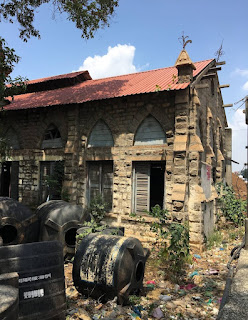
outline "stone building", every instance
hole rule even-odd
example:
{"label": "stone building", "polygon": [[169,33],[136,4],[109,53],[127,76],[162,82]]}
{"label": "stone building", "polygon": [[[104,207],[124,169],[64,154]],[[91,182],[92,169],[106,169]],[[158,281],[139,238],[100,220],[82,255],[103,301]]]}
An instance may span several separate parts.
{"label": "stone building", "polygon": [[[79,204],[85,207],[99,193],[110,205],[107,221],[115,225],[125,225],[127,235],[134,235],[139,238],[149,238],[148,226],[151,219],[144,213],[156,204],[168,210],[174,220],[189,220],[191,247],[198,247],[214,228],[217,194],[213,183],[220,181],[231,182],[231,131],[228,127],[217,73],[221,68],[214,59],[193,63],[185,50],[181,51],[174,67],[165,68],[132,74],[96,80],[92,80],[87,70],[28,82],[27,91],[14,97],[6,107],[3,119],[6,136],[11,150],[11,155],[2,166],[0,195],[10,196],[32,207],[44,202],[48,197],[55,198],[61,196],[54,187],[47,190],[48,179],[58,167],[64,170],[62,193],[68,197],[70,202]],[[137,222],[130,214],[135,212],[144,216],[148,228],[137,228]]]}

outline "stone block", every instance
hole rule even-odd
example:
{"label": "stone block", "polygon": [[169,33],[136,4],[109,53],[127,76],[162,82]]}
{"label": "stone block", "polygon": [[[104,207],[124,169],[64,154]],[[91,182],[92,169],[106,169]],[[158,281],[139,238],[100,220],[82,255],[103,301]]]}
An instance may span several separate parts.
{"label": "stone block", "polygon": [[187,180],[187,176],[185,175],[180,175],[176,170],[176,174],[174,174],[174,183],[178,184],[176,183],[182,184],[186,184]]}
{"label": "stone block", "polygon": [[191,231],[189,236],[190,240],[190,243],[198,244],[202,244],[204,243],[204,239],[203,235],[196,232]]}
{"label": "stone block", "polygon": [[179,91],[176,92],[175,103],[176,104],[181,104],[183,103],[188,104],[189,102],[189,95],[187,90],[186,89],[182,91],[177,92]]}
{"label": "stone block", "polygon": [[174,152],[186,151],[187,141],[187,135],[176,135],[174,141]]}
{"label": "stone block", "polygon": [[197,222],[190,222],[189,224],[189,228],[190,232],[192,232],[200,234],[202,233],[202,224]]}
{"label": "stone block", "polygon": [[172,199],[175,200],[180,201],[184,201],[186,189],[186,184],[174,184],[172,194]]}
{"label": "stone block", "polygon": [[198,135],[194,134],[193,136],[191,133],[190,138],[190,140],[189,151],[193,151],[204,152],[204,150],[203,146],[201,142],[201,140]]}

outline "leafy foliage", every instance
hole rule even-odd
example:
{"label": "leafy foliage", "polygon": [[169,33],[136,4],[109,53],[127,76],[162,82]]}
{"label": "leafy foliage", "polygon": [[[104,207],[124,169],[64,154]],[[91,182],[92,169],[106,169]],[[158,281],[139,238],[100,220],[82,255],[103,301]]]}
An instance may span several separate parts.
{"label": "leafy foliage", "polygon": [[88,209],[87,210],[92,216],[98,225],[103,219],[107,211],[108,205],[100,195],[98,195],[91,201]]}
{"label": "leafy foliage", "polygon": [[[15,64],[19,62],[20,57],[15,54],[15,50],[11,48],[8,47],[6,41],[2,38],[0,36],[0,102],[2,102],[5,97],[12,96],[16,94],[20,93],[25,90],[26,86],[25,79],[21,77],[18,77],[14,79],[13,79],[9,76],[13,69]],[[2,103],[2,107],[6,103]]]}
{"label": "leafy foliage", "polygon": [[63,193],[66,192],[62,190],[62,186],[64,178],[64,162],[62,161],[56,161],[54,167],[54,168],[51,174],[45,178],[45,182],[47,186],[49,191],[49,195],[51,199],[55,196],[64,200],[68,200],[64,198],[67,196]]}
{"label": "leafy foliage", "polygon": [[67,19],[75,23],[77,28],[82,31],[82,37],[89,38],[95,37],[94,36],[95,31],[101,27],[108,26],[109,24],[109,17],[113,14],[115,9],[118,5],[118,0],[73,0],[75,1],[67,0],[25,0],[27,1],[19,0],[5,0],[0,5],[0,22],[3,20],[13,23],[16,19],[20,26],[20,38],[26,41],[31,37],[36,37],[40,38],[40,34],[33,24],[34,23],[35,11],[43,4],[52,3],[54,15],[58,12],[59,13],[65,12],[67,15]]}
{"label": "leafy foliage", "polygon": [[99,225],[92,217],[91,221],[85,222],[84,221],[83,230],[80,234],[76,236],[78,243],[86,236],[91,233],[94,233],[104,231],[102,230],[106,229],[106,225]]}
{"label": "leafy foliage", "polygon": [[189,257],[189,228],[187,224],[172,222],[169,220],[168,211],[161,209],[159,205],[156,205],[148,214],[158,220],[151,224],[151,230],[157,234],[157,242],[160,246],[159,255],[161,260],[169,263],[169,268],[177,274],[181,273],[184,266]]}
{"label": "leafy foliage", "polygon": [[232,188],[228,186],[221,183],[216,184],[217,193],[218,192],[221,205],[221,209],[223,214],[227,221],[233,222],[235,226],[243,225],[245,217],[244,212],[245,214],[246,208],[246,202],[243,200],[236,197],[234,192]]}
{"label": "leafy foliage", "polygon": [[[24,91],[26,87],[25,83],[26,79],[19,77],[12,79],[10,76],[15,64],[19,62],[19,57],[15,53],[14,49],[9,48],[6,43],[4,39],[0,37],[0,107],[1,117],[0,121],[2,121],[4,116],[4,111],[3,107],[10,102],[4,98],[9,96],[13,96]],[[6,158],[10,156],[10,149],[6,140],[6,138],[4,135],[3,128],[1,125],[0,130],[0,162],[6,161]]]}
{"label": "leafy foliage", "polygon": [[90,203],[89,207],[86,209],[89,214],[90,212],[91,218],[92,216],[91,221],[85,222],[84,222],[83,226],[83,230],[80,234],[76,236],[77,244],[79,245],[83,238],[89,234],[92,233],[100,232],[104,230],[109,226],[105,225],[102,225],[101,222],[103,219],[107,211],[107,203],[104,202],[103,198],[99,195],[93,199]]}

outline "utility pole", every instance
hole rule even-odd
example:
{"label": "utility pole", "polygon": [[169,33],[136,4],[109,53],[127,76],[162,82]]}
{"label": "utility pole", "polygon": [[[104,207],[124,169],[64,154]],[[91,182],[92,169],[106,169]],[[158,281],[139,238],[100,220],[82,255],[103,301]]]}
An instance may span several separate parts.
{"label": "utility pole", "polygon": [[[248,250],[248,197],[247,199],[247,216],[245,220],[245,249]],[[244,110],[246,121],[246,125],[248,125],[248,96],[247,96],[244,98],[245,102],[245,110]],[[247,159],[246,168],[248,168],[248,128],[247,130],[247,144],[246,148],[247,150]],[[247,196],[248,194],[248,183],[246,183],[247,189]]]}

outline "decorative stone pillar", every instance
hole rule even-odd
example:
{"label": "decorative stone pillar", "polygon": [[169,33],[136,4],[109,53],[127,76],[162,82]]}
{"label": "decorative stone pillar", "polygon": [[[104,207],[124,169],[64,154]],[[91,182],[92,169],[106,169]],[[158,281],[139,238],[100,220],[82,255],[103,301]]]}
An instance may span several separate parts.
{"label": "decorative stone pillar", "polygon": [[201,167],[200,162],[201,160],[200,153],[204,151],[200,138],[197,134],[197,118],[198,110],[197,110],[200,106],[200,101],[196,90],[194,88],[191,95],[191,101],[189,123],[189,144],[188,155],[189,177],[189,193],[188,208],[189,220],[190,242],[190,247],[191,251],[201,251],[203,247],[204,237],[204,221],[202,207],[202,202],[206,200],[202,187],[200,185],[200,169]]}
{"label": "decorative stone pillar", "polygon": [[186,210],[185,205],[186,192],[188,171],[187,166],[187,161],[186,157],[187,153],[188,135],[189,94],[189,90],[184,90],[176,93],[175,102],[175,134],[173,152],[174,159],[173,174],[172,204],[172,214],[174,219],[181,221],[185,219]]}
{"label": "decorative stone pillar", "polygon": [[79,111],[77,106],[68,111],[67,117],[68,125],[68,137],[67,142],[65,148],[65,163],[64,167],[65,177],[63,188],[68,192],[71,203],[78,204],[78,182],[81,177],[78,177],[79,165],[78,153],[79,143],[78,123],[79,115]]}
{"label": "decorative stone pillar", "polygon": [[184,48],[180,53],[175,64],[175,65],[178,70],[178,83],[180,83],[191,82],[193,79],[193,70],[197,69],[191,60],[186,50]]}

